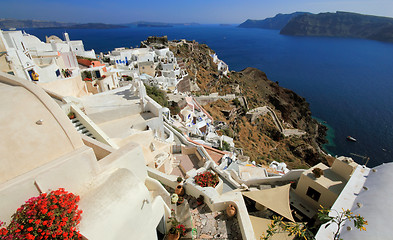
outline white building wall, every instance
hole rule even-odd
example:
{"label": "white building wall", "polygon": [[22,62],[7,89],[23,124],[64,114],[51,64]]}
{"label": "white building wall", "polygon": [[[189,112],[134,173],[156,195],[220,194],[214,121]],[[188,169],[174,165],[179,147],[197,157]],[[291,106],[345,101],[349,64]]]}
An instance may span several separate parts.
{"label": "white building wall", "polygon": [[[37,37],[28,34],[24,34],[20,31],[13,31],[9,32],[2,32],[2,40],[5,42],[8,58],[11,62],[12,69],[15,75],[25,79],[31,81],[29,73],[30,70],[34,70],[39,76],[39,82],[48,82],[62,78],[61,70],[65,68],[71,69],[74,72],[78,72],[79,67],[76,58],[76,56],[65,43],[45,43],[40,41]],[[60,75],[56,74],[56,70],[60,72]]]}

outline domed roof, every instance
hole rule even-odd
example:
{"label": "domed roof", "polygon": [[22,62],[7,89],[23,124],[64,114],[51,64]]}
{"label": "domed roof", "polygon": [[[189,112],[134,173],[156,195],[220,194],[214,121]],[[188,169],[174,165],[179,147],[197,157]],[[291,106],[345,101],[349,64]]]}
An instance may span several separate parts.
{"label": "domed roof", "polygon": [[33,35],[24,35],[24,37],[23,35],[24,39],[32,43],[41,43],[41,40],[35,36]]}
{"label": "domed roof", "polygon": [[52,41],[56,42],[57,43],[62,43],[63,41],[58,37],[54,35],[49,36],[51,37],[46,37],[46,42],[49,43]]}

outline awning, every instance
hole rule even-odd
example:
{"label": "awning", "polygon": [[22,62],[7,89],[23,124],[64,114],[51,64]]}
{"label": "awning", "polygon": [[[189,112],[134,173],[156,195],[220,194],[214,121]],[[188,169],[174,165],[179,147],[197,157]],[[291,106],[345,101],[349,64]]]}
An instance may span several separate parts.
{"label": "awning", "polygon": [[[253,216],[249,216],[251,221],[254,232],[255,238],[258,239],[265,234],[266,236],[266,231],[268,230],[268,226],[270,225],[272,220],[264,218],[257,217]],[[272,236],[271,239],[274,240],[291,240],[295,237],[293,236],[288,236],[288,233],[284,232],[278,232]]]}
{"label": "awning", "polygon": [[289,198],[290,184],[274,188],[262,190],[242,192],[244,196],[249,198],[266,207],[291,221],[295,222],[291,213]]}

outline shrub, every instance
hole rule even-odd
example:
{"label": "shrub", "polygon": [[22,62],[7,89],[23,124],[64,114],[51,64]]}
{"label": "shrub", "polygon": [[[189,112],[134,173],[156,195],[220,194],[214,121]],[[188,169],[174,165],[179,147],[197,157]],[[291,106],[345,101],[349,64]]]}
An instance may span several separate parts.
{"label": "shrub", "polygon": [[0,239],[8,240],[15,239],[82,239],[77,227],[80,222],[82,210],[78,210],[79,197],[60,188],[60,189],[47,193],[43,193],[36,197],[32,197],[13,214],[10,224],[0,230]]}
{"label": "shrub", "polygon": [[179,176],[177,179],[177,182],[180,183],[183,181],[183,178]]}
{"label": "shrub", "polygon": [[146,90],[146,92],[149,97],[150,97],[159,104],[164,107],[168,107],[168,103],[166,93],[158,88],[154,86],[155,87],[153,87],[146,85],[145,84]]}
{"label": "shrub", "polygon": [[222,143],[222,148],[220,148],[220,150],[229,151],[230,151],[230,144],[227,142],[223,140]]}
{"label": "shrub", "polygon": [[209,171],[205,171],[207,172],[197,174],[194,178],[196,184],[200,185],[202,187],[214,187],[219,183],[219,179],[218,175]]}
{"label": "shrub", "polygon": [[323,174],[323,170],[319,168],[314,168],[312,171],[312,172],[315,176],[317,178],[321,177]]}
{"label": "shrub", "polygon": [[233,104],[237,107],[241,106],[240,105],[240,100],[239,102],[238,98],[236,98],[232,100]]}

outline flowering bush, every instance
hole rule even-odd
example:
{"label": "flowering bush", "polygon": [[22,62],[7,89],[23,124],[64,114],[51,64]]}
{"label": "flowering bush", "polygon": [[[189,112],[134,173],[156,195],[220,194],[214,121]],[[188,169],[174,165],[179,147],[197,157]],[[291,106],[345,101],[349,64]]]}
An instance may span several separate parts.
{"label": "flowering bush", "polygon": [[197,174],[194,178],[196,184],[200,185],[202,187],[214,187],[219,183],[219,179],[218,175],[209,171],[205,171],[207,172]]}
{"label": "flowering bush", "polygon": [[177,202],[179,198],[179,196],[178,195],[174,193],[174,194],[171,195],[171,201],[173,204],[177,203]]}
{"label": "flowering bush", "polygon": [[32,197],[21,206],[13,215],[9,225],[0,229],[0,239],[4,240],[19,239],[62,239],[66,240],[81,239],[81,235],[77,229],[77,226],[80,222],[82,210],[78,210],[79,197],[60,188],[47,194],[48,193],[43,193],[36,197]]}
{"label": "flowering bush", "polygon": [[172,226],[169,231],[169,233],[174,234],[179,233],[181,237],[186,235],[186,230],[184,225],[179,222],[176,218],[175,210],[171,209],[171,216],[169,217],[168,224],[169,222]]}

